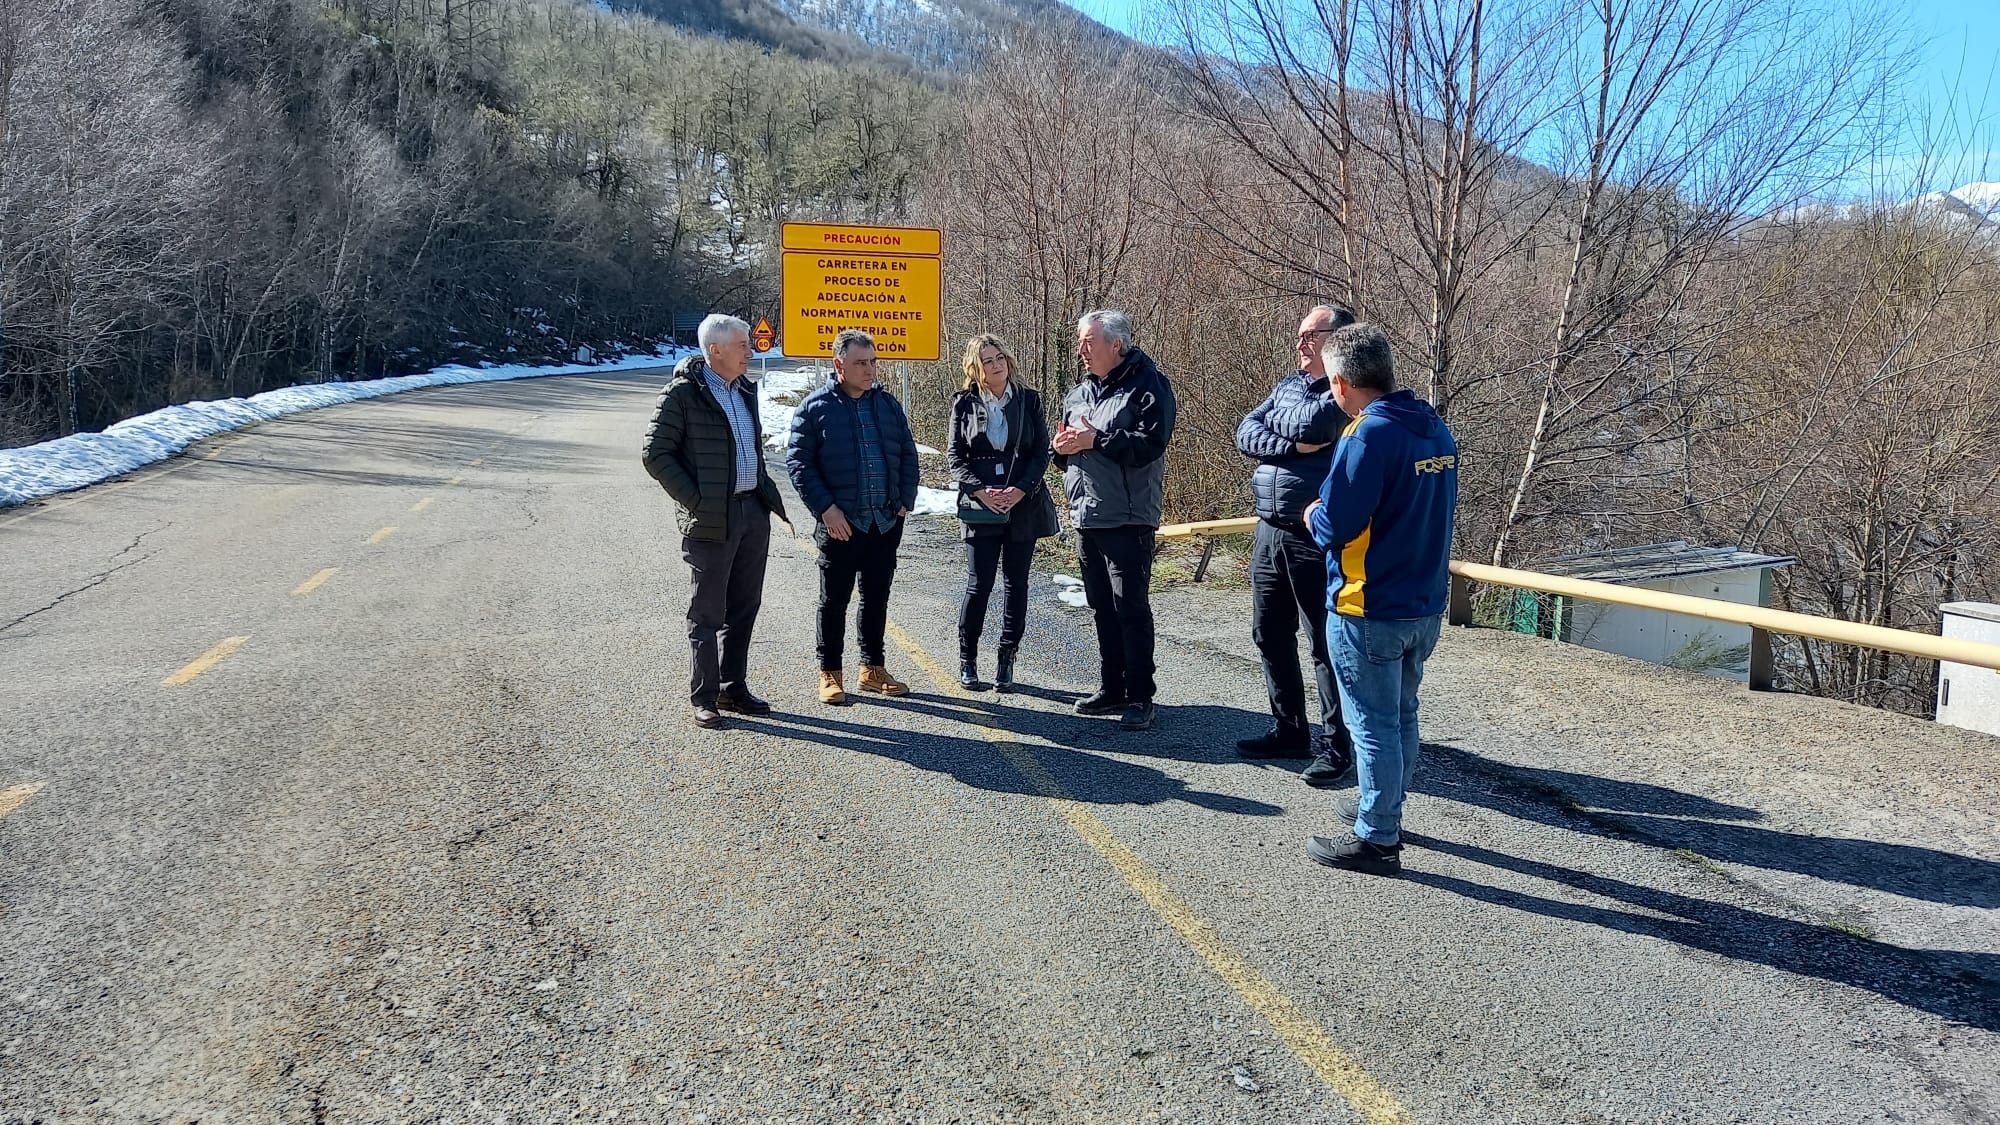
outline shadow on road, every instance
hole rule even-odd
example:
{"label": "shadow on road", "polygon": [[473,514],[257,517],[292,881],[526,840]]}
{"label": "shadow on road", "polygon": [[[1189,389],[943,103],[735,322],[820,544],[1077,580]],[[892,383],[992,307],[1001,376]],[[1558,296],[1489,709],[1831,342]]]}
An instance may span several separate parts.
{"label": "shadow on road", "polygon": [[1934,950],[1917,951],[1861,940],[1825,926],[1789,920],[1723,903],[1699,899],[1453,841],[1409,835],[1406,841],[1436,852],[1567,887],[1671,918],[1531,895],[1417,868],[1405,868],[1404,879],[1490,904],[1675,942],[1685,947],[1867,990],[1906,1006],[1987,1030],[2000,1030],[2000,956],[1986,953]]}
{"label": "shadow on road", "polygon": [[[828,714],[796,713],[775,714],[765,719],[739,719],[731,724],[776,738],[801,740],[902,761],[917,768],[948,775],[966,785],[990,791],[1034,796],[1048,796],[1018,772],[986,737],[962,737],[909,729],[906,723],[872,721],[865,710],[846,708]],[[1091,752],[1079,745],[1078,732],[1063,724],[1060,737],[1045,738],[1056,745],[1033,745],[1030,751],[1070,798],[1087,803],[1149,805],[1175,800],[1220,812],[1258,816],[1280,815],[1281,807],[1232,795],[1198,790],[1158,769]],[[989,714],[996,715],[1008,731],[1032,738],[1044,738],[1041,721],[1052,717],[1023,708],[992,707],[988,700],[971,707],[916,695],[870,704],[973,726]],[[1093,747],[1127,754],[1149,737],[1145,734],[1124,734],[1134,747],[1123,744],[1112,720],[1077,720],[1095,725]]]}
{"label": "shadow on road", "polygon": [[1632,837],[1668,849],[1685,849],[1719,861],[1797,874],[1932,902],[1989,909],[2000,908],[2000,862],[1917,846],[1786,832],[1739,822],[1764,819],[1758,811],[1659,786],[1555,770],[1500,764],[1448,746],[1425,744],[1431,768],[1420,772],[1415,788],[1459,802],[1491,808],[1519,818],[1599,835]]}

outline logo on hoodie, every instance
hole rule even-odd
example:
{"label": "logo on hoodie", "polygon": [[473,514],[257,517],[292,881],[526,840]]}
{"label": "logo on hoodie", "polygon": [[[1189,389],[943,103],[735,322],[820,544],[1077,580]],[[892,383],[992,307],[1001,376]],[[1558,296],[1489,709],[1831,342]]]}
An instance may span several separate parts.
{"label": "logo on hoodie", "polygon": [[1456,469],[1456,455],[1446,455],[1418,460],[1414,464],[1415,472],[1420,475],[1429,474],[1439,474]]}

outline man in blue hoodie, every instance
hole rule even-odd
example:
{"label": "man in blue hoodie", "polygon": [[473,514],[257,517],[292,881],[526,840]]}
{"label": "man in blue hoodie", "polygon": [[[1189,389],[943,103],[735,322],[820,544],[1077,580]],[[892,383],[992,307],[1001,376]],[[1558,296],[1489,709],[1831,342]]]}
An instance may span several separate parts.
{"label": "man in blue hoodie", "polygon": [[1399,874],[1402,806],[1419,758],[1418,691],[1425,662],[1435,647],[1446,602],[1457,489],[1457,449],[1450,432],[1430,404],[1395,386],[1390,341],[1375,324],[1355,324],[1332,333],[1322,349],[1334,396],[1352,420],[1337,445],[1333,467],[1305,518],[1314,538],[1328,553],[1328,638],[1358,768],[1359,797],[1338,800],[1335,810],[1352,828],[1343,838],[1312,837],[1306,850],[1320,864],[1384,875]]}

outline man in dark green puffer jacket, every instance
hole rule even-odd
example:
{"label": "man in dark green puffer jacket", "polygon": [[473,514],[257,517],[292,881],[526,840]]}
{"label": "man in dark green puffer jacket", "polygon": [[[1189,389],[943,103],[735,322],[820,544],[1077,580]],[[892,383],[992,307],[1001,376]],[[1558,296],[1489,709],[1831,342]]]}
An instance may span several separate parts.
{"label": "man in dark green puffer jacket", "polygon": [[761,606],[772,513],[789,523],[781,496],[765,465],[756,385],[745,377],[752,353],[747,323],[718,313],[705,319],[697,331],[704,355],[682,359],[662,393],[646,435],[643,458],[646,469],[678,504],[683,557],[692,570],[688,622],[692,650],[690,694],[696,724],[708,729],[722,725],[721,711],[760,715],[772,709],[747,687],[747,660],[755,621]]}

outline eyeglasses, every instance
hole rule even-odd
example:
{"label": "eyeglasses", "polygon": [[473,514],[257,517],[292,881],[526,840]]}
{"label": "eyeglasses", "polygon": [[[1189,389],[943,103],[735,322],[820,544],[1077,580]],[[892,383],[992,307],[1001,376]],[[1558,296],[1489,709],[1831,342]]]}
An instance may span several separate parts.
{"label": "eyeglasses", "polygon": [[1327,329],[1310,330],[1305,332],[1299,333],[1296,337],[1296,341],[1300,343],[1306,342],[1316,337],[1330,334],[1336,330],[1328,327]]}

